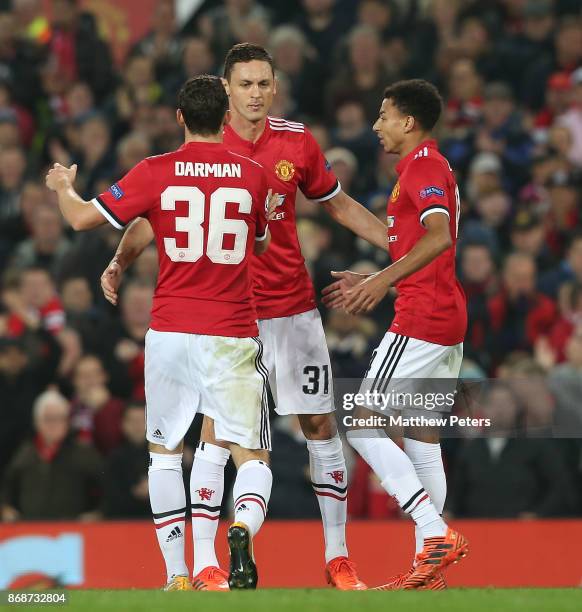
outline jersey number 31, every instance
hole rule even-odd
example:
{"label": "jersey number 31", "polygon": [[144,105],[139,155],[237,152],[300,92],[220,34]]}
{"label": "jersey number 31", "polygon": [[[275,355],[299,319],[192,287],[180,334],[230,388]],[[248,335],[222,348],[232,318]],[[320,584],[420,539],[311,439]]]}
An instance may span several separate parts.
{"label": "jersey number 31", "polygon": [[[211,193],[210,199],[206,255],[215,264],[240,264],[245,256],[248,232],[248,225],[244,220],[225,218],[227,203],[238,204],[238,213],[249,214],[252,208],[252,196],[246,189],[222,187]],[[204,255],[204,230],[202,226],[205,214],[205,195],[198,187],[188,186],[169,186],[161,195],[161,210],[175,211],[177,201],[186,201],[188,205],[188,216],[175,218],[175,228],[177,232],[184,232],[188,234],[188,243],[186,248],[178,247],[175,238],[164,237],[164,245],[167,256],[174,262],[196,262]],[[234,235],[234,246],[229,249],[223,248],[224,234]]]}

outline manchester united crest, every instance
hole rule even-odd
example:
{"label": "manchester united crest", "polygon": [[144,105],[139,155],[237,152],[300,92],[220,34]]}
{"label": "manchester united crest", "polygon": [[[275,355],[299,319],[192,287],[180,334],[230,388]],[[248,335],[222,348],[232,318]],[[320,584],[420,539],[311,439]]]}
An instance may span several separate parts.
{"label": "manchester united crest", "polygon": [[287,182],[291,181],[295,173],[295,168],[293,163],[289,161],[285,160],[280,160],[275,166],[275,171],[278,178],[283,181]]}
{"label": "manchester united crest", "polygon": [[391,201],[394,202],[398,199],[400,192],[400,187],[399,182],[397,182],[394,187],[392,191],[391,197]]}

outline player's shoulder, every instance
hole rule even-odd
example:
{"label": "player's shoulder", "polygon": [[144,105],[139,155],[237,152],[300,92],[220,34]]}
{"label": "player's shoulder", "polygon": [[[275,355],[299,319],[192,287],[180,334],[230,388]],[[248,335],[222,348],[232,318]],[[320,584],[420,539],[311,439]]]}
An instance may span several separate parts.
{"label": "player's shoulder", "polygon": [[308,131],[306,127],[303,123],[288,120],[276,117],[268,116],[267,119],[270,129],[276,136],[287,139],[298,140],[302,140]]}
{"label": "player's shoulder", "polygon": [[415,153],[409,165],[409,167],[412,171],[417,170],[421,167],[425,169],[431,168],[435,170],[441,170],[450,173],[451,169],[449,162],[439,150],[439,149],[433,146],[424,146]]}

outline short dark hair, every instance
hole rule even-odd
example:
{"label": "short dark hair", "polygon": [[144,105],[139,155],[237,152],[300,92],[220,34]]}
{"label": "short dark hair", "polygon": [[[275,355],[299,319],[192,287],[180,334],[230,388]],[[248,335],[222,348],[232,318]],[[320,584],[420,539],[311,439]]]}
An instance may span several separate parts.
{"label": "short dark hair", "polygon": [[442,112],[443,104],[442,98],[435,86],[427,81],[422,79],[412,79],[397,82],[387,87],[384,93],[384,98],[392,101],[393,105],[404,115],[410,115],[419,123],[424,130],[429,131],[433,129],[439,119]]}
{"label": "short dark hair", "polygon": [[268,62],[274,75],[274,70],[273,59],[267,50],[263,47],[259,45],[248,43],[240,43],[233,46],[228,52],[225,60],[224,71],[224,78],[229,81],[235,64],[240,63],[247,63],[254,60]]}
{"label": "short dark hair", "polygon": [[192,78],[185,82],[179,93],[178,100],[178,107],[182,114],[185,123],[190,133],[206,136],[218,133],[223,123],[229,104],[228,97],[220,77],[208,75],[201,75]]}

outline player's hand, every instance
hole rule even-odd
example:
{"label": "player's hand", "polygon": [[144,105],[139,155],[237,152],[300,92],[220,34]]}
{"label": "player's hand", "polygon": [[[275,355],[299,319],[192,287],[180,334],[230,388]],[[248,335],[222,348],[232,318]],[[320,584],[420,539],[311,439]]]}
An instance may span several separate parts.
{"label": "player's hand", "polygon": [[101,276],[101,287],[105,298],[113,305],[117,305],[118,297],[118,290],[121,283],[123,272],[121,267],[118,262],[114,259],[110,263]]}
{"label": "player's hand", "polygon": [[273,194],[270,188],[267,195],[267,202],[266,206],[267,212],[267,221],[270,221],[274,219],[276,215],[276,210],[279,205],[280,201],[280,197],[278,193]]}
{"label": "player's hand", "polygon": [[68,168],[56,162],[53,167],[49,171],[46,177],[45,181],[48,188],[54,191],[60,191],[61,189],[65,189],[71,186],[74,182],[77,170],[77,165],[73,164]]}
{"label": "player's hand", "polygon": [[356,315],[369,312],[375,308],[388,292],[390,285],[385,276],[380,272],[369,276],[357,285],[347,290],[344,308],[348,313]]}
{"label": "player's hand", "polygon": [[324,288],[322,291],[322,303],[328,308],[340,308],[344,307],[348,290],[364,280],[368,275],[352,272],[348,270],[340,272],[332,271],[331,274],[337,280]]}

